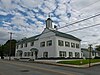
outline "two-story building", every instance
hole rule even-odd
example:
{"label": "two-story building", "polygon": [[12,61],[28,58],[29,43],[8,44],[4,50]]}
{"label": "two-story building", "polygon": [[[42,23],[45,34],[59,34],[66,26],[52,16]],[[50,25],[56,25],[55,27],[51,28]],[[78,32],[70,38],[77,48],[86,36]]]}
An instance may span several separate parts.
{"label": "two-story building", "polygon": [[81,47],[80,49],[81,45],[80,47],[81,43],[80,45],[81,40],[71,35],[57,31],[56,28],[55,29],[52,25],[52,21],[49,17],[46,21],[46,27],[43,32],[39,35],[38,35],[28,38],[23,39],[17,42],[16,47],[16,53],[15,51],[16,58],[31,58],[29,59],[33,58],[31,59],[40,58],[62,58],[60,57],[67,58],[81,58]]}

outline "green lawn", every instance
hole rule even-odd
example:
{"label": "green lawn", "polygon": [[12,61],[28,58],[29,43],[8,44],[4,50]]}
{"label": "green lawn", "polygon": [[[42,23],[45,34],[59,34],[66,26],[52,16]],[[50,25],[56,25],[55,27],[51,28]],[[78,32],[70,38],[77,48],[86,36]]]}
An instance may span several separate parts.
{"label": "green lawn", "polygon": [[[60,61],[56,63],[67,64],[77,65],[81,65],[88,64],[89,63],[89,59],[85,59],[87,60],[76,60],[66,61],[68,60],[64,61]],[[91,59],[91,63],[93,63],[100,62],[100,59]]]}

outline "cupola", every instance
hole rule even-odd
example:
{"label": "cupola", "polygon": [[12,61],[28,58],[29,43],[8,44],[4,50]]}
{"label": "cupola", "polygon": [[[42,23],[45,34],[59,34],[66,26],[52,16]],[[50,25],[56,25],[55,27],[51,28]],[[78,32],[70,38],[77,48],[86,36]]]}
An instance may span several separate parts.
{"label": "cupola", "polygon": [[52,30],[52,21],[50,17],[46,20],[46,28],[51,28]]}

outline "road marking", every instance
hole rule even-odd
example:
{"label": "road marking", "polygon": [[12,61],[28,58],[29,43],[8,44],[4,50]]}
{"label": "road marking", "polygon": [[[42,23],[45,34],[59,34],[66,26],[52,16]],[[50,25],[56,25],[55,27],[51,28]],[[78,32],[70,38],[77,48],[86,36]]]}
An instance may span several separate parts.
{"label": "road marking", "polygon": [[11,64],[24,67],[33,68],[46,71],[56,73],[66,75],[76,75],[71,73],[69,74],[62,72],[52,70],[45,68],[47,69],[44,68],[36,67],[28,65],[20,64],[9,61],[2,61],[5,63]]}

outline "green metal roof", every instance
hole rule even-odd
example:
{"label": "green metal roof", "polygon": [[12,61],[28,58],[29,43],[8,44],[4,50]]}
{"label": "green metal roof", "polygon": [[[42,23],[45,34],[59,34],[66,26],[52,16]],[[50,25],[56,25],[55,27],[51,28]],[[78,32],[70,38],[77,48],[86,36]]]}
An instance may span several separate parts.
{"label": "green metal roof", "polygon": [[21,39],[21,40],[17,42],[17,45],[24,43],[30,42],[38,40],[38,39],[35,38],[41,35],[37,35],[29,38]]}
{"label": "green metal roof", "polygon": [[[72,40],[76,40],[76,41],[82,41],[79,39],[69,34],[66,34],[67,33],[60,32],[55,30],[51,30],[51,29],[49,29],[51,31],[55,33],[55,36],[64,37],[64,38],[72,39]],[[39,40],[35,38],[39,36],[42,35],[42,34],[37,35],[29,38],[26,38],[19,41],[18,41],[17,45],[22,44],[22,43],[27,43],[28,42]],[[48,29],[48,28],[47,28]],[[44,33],[43,34],[44,34]]]}
{"label": "green metal roof", "polygon": [[54,30],[52,30],[48,29],[53,32],[54,32],[56,36],[58,36],[70,39],[78,41],[82,41],[80,39],[73,36],[72,35],[61,32]]}

